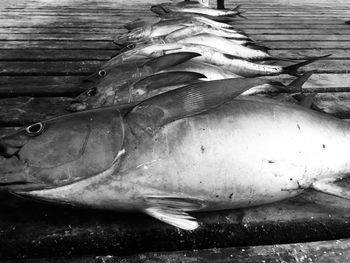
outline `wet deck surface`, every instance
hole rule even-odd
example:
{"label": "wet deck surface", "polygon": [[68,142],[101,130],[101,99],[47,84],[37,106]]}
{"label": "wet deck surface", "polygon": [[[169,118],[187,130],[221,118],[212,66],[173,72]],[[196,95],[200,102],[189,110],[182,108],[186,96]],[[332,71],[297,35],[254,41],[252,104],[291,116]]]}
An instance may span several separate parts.
{"label": "wet deck surface", "polygon": [[[197,231],[191,232],[180,231],[143,215],[133,214],[124,214],[59,207],[33,203],[5,195],[0,195],[0,259],[15,258],[82,255],[128,254],[137,252],[254,245],[350,238],[350,218],[349,201],[310,191],[295,199],[255,208],[204,214],[198,215],[201,226]],[[0,9],[0,126],[16,126],[63,113],[67,97],[74,96],[80,91],[79,81],[118,51],[112,41],[115,36],[124,32],[123,24],[134,19],[153,15],[149,10],[150,3],[134,0],[127,1],[35,0],[23,2],[19,1]],[[247,21],[239,18],[235,24],[237,28],[242,28],[256,40],[269,47],[273,55],[296,59],[317,55],[334,54],[329,58],[312,64],[303,70],[317,70],[305,86],[305,90],[321,92],[318,96],[319,105],[332,114],[345,118],[350,118],[350,40],[350,25],[344,23],[350,19],[350,1],[328,1],[274,0],[260,1],[242,0],[234,4],[242,4],[242,10],[246,10]],[[293,77],[281,76],[277,78],[288,83]],[[156,0],[151,3],[159,3],[164,1]]]}

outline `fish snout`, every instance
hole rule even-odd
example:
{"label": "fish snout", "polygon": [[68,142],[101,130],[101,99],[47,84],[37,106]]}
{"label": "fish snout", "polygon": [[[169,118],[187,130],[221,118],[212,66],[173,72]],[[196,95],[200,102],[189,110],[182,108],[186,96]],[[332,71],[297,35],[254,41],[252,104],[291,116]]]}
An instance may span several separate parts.
{"label": "fish snout", "polygon": [[69,107],[68,105],[68,110],[72,112],[74,112],[86,110],[88,109],[88,107],[87,103],[84,102],[80,100],[73,100],[72,102],[71,100]]}

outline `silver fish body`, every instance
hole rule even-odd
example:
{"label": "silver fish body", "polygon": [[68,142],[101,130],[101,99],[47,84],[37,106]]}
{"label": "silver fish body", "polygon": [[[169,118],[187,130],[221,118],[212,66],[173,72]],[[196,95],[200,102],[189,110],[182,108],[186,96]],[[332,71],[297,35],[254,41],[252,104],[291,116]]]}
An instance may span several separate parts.
{"label": "silver fish body", "polygon": [[113,58],[109,61],[105,63],[104,67],[116,65],[124,63],[127,61],[143,59],[151,57],[157,57],[165,54],[169,54],[186,51],[189,52],[195,52],[201,55],[200,57],[194,59],[194,60],[220,66],[238,75],[248,77],[271,75],[277,75],[283,73],[283,67],[276,65],[271,65],[259,64],[252,62],[227,54],[222,53],[218,49],[203,45],[184,43],[168,43],[164,44],[157,44],[142,46],[135,49],[123,53]]}
{"label": "silver fish body", "polygon": [[215,48],[221,52],[249,60],[262,60],[272,58],[269,54],[260,50],[254,49],[249,48],[244,46],[239,43],[235,42],[235,40],[229,40],[225,38],[211,34],[204,33],[200,34],[182,39],[181,39],[176,42],[181,43],[200,44]]}
{"label": "silver fish body", "polygon": [[350,159],[348,155],[350,148],[350,124],[332,117],[321,114],[293,105],[277,103],[271,100],[252,98],[239,98],[202,114],[171,122],[152,135],[135,130],[127,120],[124,126],[131,130],[125,130],[126,140],[123,146],[124,155],[120,157],[118,168],[72,184],[56,188],[27,192],[26,196],[57,202],[90,207],[117,210],[137,210],[149,213],[151,207],[172,204],[179,205],[183,211],[221,210],[265,204],[292,197],[322,180],[335,180],[350,172]]}

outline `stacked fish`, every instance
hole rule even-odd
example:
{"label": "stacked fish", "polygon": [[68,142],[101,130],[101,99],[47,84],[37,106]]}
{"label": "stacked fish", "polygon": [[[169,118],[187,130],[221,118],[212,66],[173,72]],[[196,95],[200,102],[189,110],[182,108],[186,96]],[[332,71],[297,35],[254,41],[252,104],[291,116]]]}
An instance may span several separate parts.
{"label": "stacked fish", "polygon": [[[237,16],[242,16],[239,6],[231,10],[218,10],[202,7],[196,2],[183,2],[176,4],[161,4],[150,7],[152,11],[159,15],[147,21],[139,19],[125,25],[129,32],[115,40],[117,44],[123,46],[123,51],[101,66],[97,72],[86,79],[86,92],[80,95],[72,104],[71,110],[81,110],[137,101],[141,101],[149,97],[196,82],[241,77],[253,77],[284,74],[296,75],[299,68],[323,57],[312,58],[302,62],[285,67],[267,64],[270,61],[279,60],[268,53],[266,48],[255,43],[243,32],[235,29],[229,24],[218,21],[232,22]],[[299,92],[301,87],[289,87],[277,82],[255,87],[242,95],[252,95],[260,93],[267,93],[271,94]]]}
{"label": "stacked fish", "polygon": [[[275,59],[268,54],[265,49],[256,45],[243,33],[222,22],[230,21],[241,13],[238,8],[220,11],[201,7],[191,1],[181,5],[163,4],[152,7],[160,16],[154,22],[138,20],[127,25],[131,32],[119,39],[128,47],[105,64],[85,81],[87,90],[72,103],[71,108],[77,110],[91,109],[32,124],[11,135],[2,138],[0,142],[1,165],[7,169],[0,176],[0,189],[13,192],[21,196],[58,203],[102,209],[140,211],[168,224],[187,230],[194,230],[200,225],[190,213],[194,211],[223,210],[265,204],[292,197],[309,188],[349,199],[349,194],[333,182],[350,173],[350,124],[330,116],[293,104],[256,96],[242,96],[269,92],[290,94],[298,93],[302,85],[312,73],[305,73],[287,86],[256,76],[275,75],[283,73],[296,75],[299,68],[320,58],[313,58],[297,64],[285,67],[260,63]],[[305,95],[296,94],[296,98],[304,101]]]}

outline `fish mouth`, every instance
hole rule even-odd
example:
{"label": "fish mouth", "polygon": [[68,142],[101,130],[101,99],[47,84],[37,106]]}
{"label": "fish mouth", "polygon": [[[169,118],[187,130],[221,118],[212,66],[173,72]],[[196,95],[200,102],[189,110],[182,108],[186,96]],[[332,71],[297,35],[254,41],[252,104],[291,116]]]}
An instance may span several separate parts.
{"label": "fish mouth", "polygon": [[25,143],[25,142],[14,140],[8,139],[10,140],[6,140],[6,138],[2,138],[1,140],[0,138],[0,156],[7,158],[11,157],[17,154],[19,154],[18,153]]}
{"label": "fish mouth", "polygon": [[26,171],[27,170],[25,164],[21,161],[19,159],[16,154],[14,156],[6,158],[4,157],[0,157],[0,192],[9,191],[23,190],[23,191],[36,189],[42,184],[35,178],[30,176]]}

